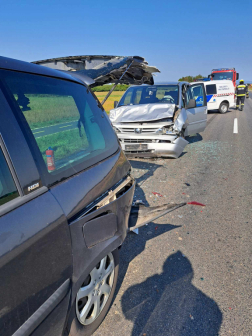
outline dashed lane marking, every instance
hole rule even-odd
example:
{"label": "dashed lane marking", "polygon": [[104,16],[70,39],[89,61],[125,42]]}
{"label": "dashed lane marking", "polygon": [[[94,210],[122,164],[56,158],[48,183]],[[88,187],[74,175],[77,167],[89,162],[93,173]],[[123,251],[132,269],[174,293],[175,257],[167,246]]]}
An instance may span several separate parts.
{"label": "dashed lane marking", "polygon": [[58,128],[63,128],[72,126],[74,125],[65,125],[67,126],[62,126]]}
{"label": "dashed lane marking", "polygon": [[36,134],[46,132],[44,131],[40,131],[36,132],[33,132],[33,134]]}
{"label": "dashed lane marking", "polygon": [[238,133],[238,121],[236,117],[234,120],[234,124],[233,133],[236,134]]}

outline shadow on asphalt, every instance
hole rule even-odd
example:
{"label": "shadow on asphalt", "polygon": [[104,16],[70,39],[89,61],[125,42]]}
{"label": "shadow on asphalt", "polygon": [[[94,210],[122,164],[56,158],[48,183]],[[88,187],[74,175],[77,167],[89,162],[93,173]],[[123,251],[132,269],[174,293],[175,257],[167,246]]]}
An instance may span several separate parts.
{"label": "shadow on asphalt", "polygon": [[[163,266],[163,272],[160,274],[155,274],[142,283],[132,286],[123,294],[121,302],[123,312],[127,320],[131,320],[134,324],[131,336],[149,335],[162,336],[217,336],[222,322],[222,314],[216,303],[192,284],[193,274],[193,269],[189,260],[179,251],[168,256]],[[115,295],[117,295],[127,271],[129,263],[137,256],[145,250],[146,242],[180,226],[169,224],[159,224],[149,223],[148,228],[144,227],[139,229],[139,236],[132,233],[128,235],[121,249],[120,256],[120,264],[118,282]],[[141,189],[141,185],[150,177],[154,174],[155,170],[161,166],[154,161],[152,162],[132,160],[130,162],[133,168],[146,171],[141,176],[137,178],[136,199],[141,199],[147,206],[148,203],[145,197],[145,192]],[[191,143],[201,141],[202,137],[198,134],[194,137],[189,137]]]}
{"label": "shadow on asphalt", "polygon": [[217,336],[222,322],[222,314],[216,303],[199,290],[192,284],[193,274],[192,266],[189,260],[179,251],[168,257],[163,266],[163,272],[152,276],[142,283],[132,286],[123,294],[121,302],[123,312],[126,318],[134,323],[133,329],[131,335],[136,336],[145,335],[166,336]]}
{"label": "shadow on asphalt", "polygon": [[203,140],[203,136],[202,138],[201,134],[197,134],[199,133],[196,134],[192,136],[186,137],[186,139],[189,143],[189,144],[202,141]]}

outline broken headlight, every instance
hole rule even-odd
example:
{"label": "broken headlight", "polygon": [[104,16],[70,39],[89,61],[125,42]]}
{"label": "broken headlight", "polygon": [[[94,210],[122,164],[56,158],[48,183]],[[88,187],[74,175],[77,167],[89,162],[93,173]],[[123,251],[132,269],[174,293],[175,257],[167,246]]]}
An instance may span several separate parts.
{"label": "broken headlight", "polygon": [[114,131],[116,132],[114,133],[120,133],[121,132],[117,127],[113,126],[112,126]]}
{"label": "broken headlight", "polygon": [[158,131],[157,129],[155,133],[158,134],[163,135],[170,134],[170,131],[168,127],[161,127],[163,128],[159,128]]}

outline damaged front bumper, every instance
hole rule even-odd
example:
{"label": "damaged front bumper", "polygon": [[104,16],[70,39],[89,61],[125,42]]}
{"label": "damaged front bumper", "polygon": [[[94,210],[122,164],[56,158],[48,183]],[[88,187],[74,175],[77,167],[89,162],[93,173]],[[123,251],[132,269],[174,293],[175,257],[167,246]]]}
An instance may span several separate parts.
{"label": "damaged front bumper", "polygon": [[180,137],[176,134],[168,135],[150,135],[117,133],[121,146],[127,157],[165,157],[178,158],[181,154],[188,143],[184,138]]}

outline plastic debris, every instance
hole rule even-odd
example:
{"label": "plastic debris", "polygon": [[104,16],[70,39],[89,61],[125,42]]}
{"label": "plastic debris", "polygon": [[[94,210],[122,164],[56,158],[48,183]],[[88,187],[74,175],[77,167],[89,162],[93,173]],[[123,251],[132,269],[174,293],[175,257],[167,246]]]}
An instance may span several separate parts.
{"label": "plastic debris", "polygon": [[202,277],[199,279],[202,281],[205,279]]}
{"label": "plastic debris", "polygon": [[188,204],[195,205],[204,206],[206,205],[198,202],[193,201],[191,202],[186,203]]}
{"label": "plastic debris", "polygon": [[191,314],[189,315],[191,320],[194,320],[194,318]]}
{"label": "plastic debris", "polygon": [[180,237],[177,238],[181,241],[184,240]]}
{"label": "plastic debris", "polygon": [[132,204],[133,206],[138,205],[140,204],[145,205],[143,201],[141,200],[135,200]]}
{"label": "plastic debris", "polygon": [[190,186],[190,184],[189,183],[185,183],[186,186]]}
{"label": "plastic debris", "polygon": [[158,228],[158,226],[156,226],[155,229],[156,231]]}
{"label": "plastic debris", "polygon": [[157,192],[152,192],[152,194],[158,196],[158,197],[162,197],[164,196]]}
{"label": "plastic debris", "polygon": [[178,215],[179,218],[183,218],[183,215]]}

